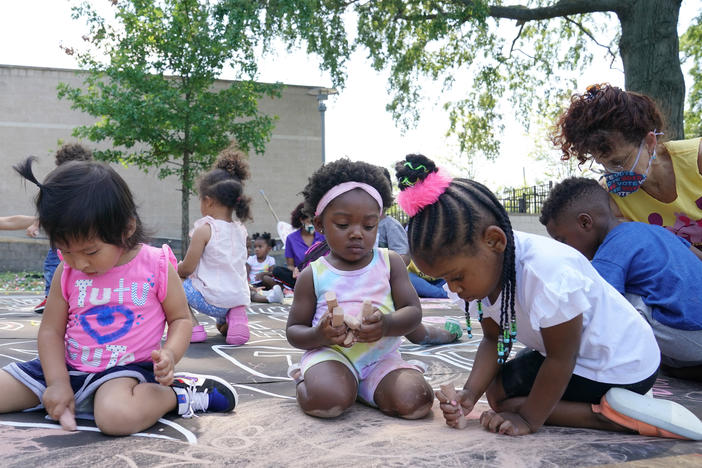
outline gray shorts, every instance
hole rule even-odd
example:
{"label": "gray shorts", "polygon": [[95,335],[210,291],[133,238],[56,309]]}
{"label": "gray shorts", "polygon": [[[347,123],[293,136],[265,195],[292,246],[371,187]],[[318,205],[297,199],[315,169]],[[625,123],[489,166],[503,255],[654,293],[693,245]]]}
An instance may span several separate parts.
{"label": "gray shorts", "polygon": [[646,305],[641,296],[633,294],[625,294],[626,298],[644,318],[648,322],[652,329],[657,342],[661,351],[661,363],[676,368],[702,365],[702,330],[686,330],[676,329],[663,324],[654,319],[652,315],[652,308]]}

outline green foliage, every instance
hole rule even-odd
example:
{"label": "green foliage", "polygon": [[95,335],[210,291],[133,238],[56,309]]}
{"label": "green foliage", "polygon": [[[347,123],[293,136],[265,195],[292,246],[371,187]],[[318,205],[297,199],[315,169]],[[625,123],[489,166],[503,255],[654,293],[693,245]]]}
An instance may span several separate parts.
{"label": "green foliage", "polygon": [[[534,116],[554,118],[557,108],[552,104],[560,103],[575,90],[576,81],[593,60],[592,45],[613,63],[619,59],[620,28],[617,15],[633,10],[630,0],[593,0],[588,2],[569,0],[524,0],[521,5],[505,5],[499,0],[272,0],[258,3],[272,34],[280,34],[292,46],[307,41],[307,51],[322,57],[322,68],[330,71],[336,86],[342,86],[345,76],[345,64],[353,50],[365,48],[374,69],[390,70],[389,89],[391,94],[387,109],[404,129],[418,121],[423,97],[421,83],[424,77],[443,83],[444,89],[444,105],[449,117],[449,133],[456,135],[462,152],[470,157],[477,154],[493,158],[499,154],[503,109],[507,107],[527,129]],[[222,0],[222,14],[232,19],[235,7],[246,0]]]}
{"label": "green foliage", "polygon": [[[197,173],[211,166],[217,154],[234,140],[241,149],[263,153],[274,126],[274,116],[259,115],[257,101],[264,96],[278,97],[281,86],[255,83],[257,38],[249,34],[249,15],[258,13],[244,9],[246,2],[241,2],[236,21],[224,21],[209,3],[195,0],[111,0],[115,20],[109,20],[99,14],[89,1],[73,7],[73,18],[85,20],[89,30],[83,39],[90,45],[84,53],[66,48],[67,53],[77,53],[79,65],[86,71],[82,88],[62,83],[58,89],[59,97],[71,100],[72,107],[100,118],[95,124],[75,128],[74,135],[96,141],[111,141],[111,149],[94,152],[96,158],[137,166],[142,169],[157,167],[160,178],[175,174],[183,184],[183,238],[187,241],[187,201]],[[231,66],[240,79],[226,86],[215,85],[215,80],[225,66]]]}
{"label": "green foliage", "polygon": [[702,12],[694,20],[692,24],[681,38],[680,43],[681,54],[684,62],[690,64],[690,68],[689,72],[693,80],[688,97],[688,108],[685,113],[685,134],[687,138],[702,136]]}

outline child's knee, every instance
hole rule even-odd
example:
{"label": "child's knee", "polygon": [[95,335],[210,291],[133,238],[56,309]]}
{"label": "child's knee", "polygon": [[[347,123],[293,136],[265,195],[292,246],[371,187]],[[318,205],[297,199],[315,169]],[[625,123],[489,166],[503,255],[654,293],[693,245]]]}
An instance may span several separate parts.
{"label": "child's knee", "polygon": [[356,397],[355,392],[346,391],[346,389],[313,389],[308,388],[303,381],[298,387],[298,401],[303,411],[309,415],[321,418],[333,418],[338,416],[354,404]]}
{"label": "child's knee", "polygon": [[115,402],[104,401],[95,405],[94,410],[95,423],[102,433],[109,435],[118,436],[130,435],[141,430],[143,425],[142,416],[124,405]]}
{"label": "child's knee", "polygon": [[418,419],[427,415],[430,411],[433,404],[434,396],[432,389],[421,376],[411,376],[415,382],[405,380],[403,385],[396,387],[389,399],[384,397],[376,392],[375,400],[381,410],[386,413],[406,419]]}

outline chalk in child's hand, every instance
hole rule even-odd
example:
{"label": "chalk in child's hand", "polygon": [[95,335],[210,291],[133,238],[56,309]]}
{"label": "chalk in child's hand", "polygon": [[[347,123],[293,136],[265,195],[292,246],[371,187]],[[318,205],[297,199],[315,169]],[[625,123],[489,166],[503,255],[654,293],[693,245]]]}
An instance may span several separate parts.
{"label": "chalk in child's hand", "polygon": [[68,408],[66,408],[61,415],[59,419],[60,424],[62,428],[67,431],[76,431],[77,425],[72,411]]}
{"label": "chalk in child's hand", "polygon": [[460,413],[460,417],[456,421],[458,429],[462,429],[466,427],[468,423],[464,413],[463,408],[458,402],[457,394],[455,389],[455,385],[453,383],[447,384],[440,385],[441,392],[446,396],[452,406],[456,406]]}

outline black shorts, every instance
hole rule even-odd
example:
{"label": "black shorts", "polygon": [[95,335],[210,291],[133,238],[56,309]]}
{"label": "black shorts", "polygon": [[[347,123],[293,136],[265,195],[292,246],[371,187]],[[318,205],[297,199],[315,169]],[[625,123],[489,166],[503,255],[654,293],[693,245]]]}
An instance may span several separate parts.
{"label": "black shorts", "polygon": [[[500,372],[503,388],[508,398],[527,396],[530,392],[539,370],[545,358],[537,350],[523,349],[515,357],[504,364]],[[623,388],[643,395],[651,389],[658,375],[658,369],[651,376],[639,382],[630,384],[615,384],[598,382],[573,374],[561,399],[567,401],[592,403],[597,404],[610,388],[617,387]]]}
{"label": "black shorts", "polygon": [[272,273],[274,279],[293,290],[295,285],[296,280],[293,276],[293,271],[286,267],[281,266],[277,266],[273,268]]}

